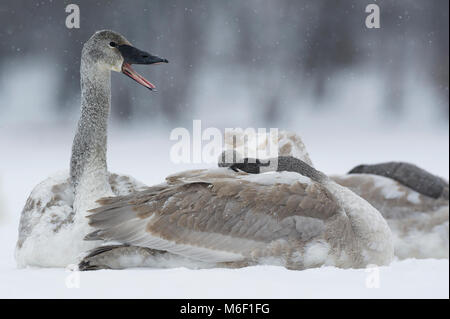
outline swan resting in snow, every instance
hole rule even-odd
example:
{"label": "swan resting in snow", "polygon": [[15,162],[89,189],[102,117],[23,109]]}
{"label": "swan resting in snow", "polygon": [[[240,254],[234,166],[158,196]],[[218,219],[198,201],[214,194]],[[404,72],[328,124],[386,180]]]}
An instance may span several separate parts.
{"label": "swan resting in snow", "polygon": [[[354,168],[344,175],[331,175],[330,178],[339,184],[348,188],[366,200],[378,210],[387,221],[393,233],[395,249],[395,256],[401,259],[410,258],[448,258],[449,254],[449,185],[447,181],[424,170],[412,164],[399,162],[389,162],[373,165],[360,165]],[[234,163],[225,163],[226,152],[233,150],[228,156],[241,164],[234,164],[235,169],[240,169],[247,172],[290,171],[298,171],[296,164],[296,159],[307,161],[312,166],[312,162],[300,137],[294,133],[284,131],[280,131],[276,137],[266,136],[258,139],[263,142],[258,145],[250,140],[245,142],[239,132],[234,132],[225,138],[227,151],[222,154],[219,161],[219,166],[230,166]],[[262,151],[269,146],[267,141],[269,138],[277,139],[271,142],[277,145],[280,157],[272,161],[271,165],[265,166],[269,159],[261,160],[259,165],[249,163],[245,164],[240,154],[252,147]],[[232,135],[236,136],[232,143]]]}
{"label": "swan resting in snow", "polygon": [[135,192],[143,185],[129,176],[113,174],[107,171],[106,157],[107,141],[107,125],[110,108],[110,83],[111,71],[121,72],[152,91],[155,86],[131,69],[131,64],[154,64],[168,61],[136,49],[120,34],[106,30],[95,33],[83,46],[80,71],[81,79],[81,114],[72,149],[70,172],[63,172],[49,178],[36,186],[27,200],[21,215],[15,258],[19,267],[27,266],[63,267],[76,262],[80,254],[97,246],[95,243],[84,241],[83,237],[92,230],[87,223],[87,210],[97,206],[95,202],[98,198],[106,196],[125,195]]}
{"label": "swan resting in snow", "polygon": [[128,195],[105,198],[99,201],[101,206],[92,210],[89,218],[91,226],[97,229],[86,237],[87,240],[99,240],[119,242],[125,246],[106,246],[92,251],[80,264],[80,269],[123,268],[118,261],[126,250],[136,252],[143,247],[165,251],[216,267],[239,267],[258,264],[282,265],[290,269],[301,269],[329,265],[346,268],[364,267],[369,264],[388,265],[393,257],[392,234],[386,222],[379,212],[366,201],[302,161],[298,160],[299,172],[272,172],[268,174],[255,175],[223,168],[187,171],[168,177],[166,182]]}
{"label": "swan resting in snow", "polygon": [[[86,240],[102,240],[107,244],[91,251],[78,266],[83,270],[163,265],[162,260],[172,265],[192,267],[239,267],[260,264],[280,265],[292,269],[303,269],[325,265],[332,265],[344,268],[353,267],[364,267],[369,264],[386,265],[393,259],[393,241],[391,232],[385,220],[373,206],[347,188],[343,187],[312,167],[308,154],[298,138],[296,145],[281,145],[284,151],[292,151],[303,159],[296,162],[296,170],[277,172],[269,167],[263,167],[271,172],[264,174],[249,174],[254,172],[234,171],[226,167],[187,171],[167,177],[165,183],[144,189],[129,195],[104,198],[99,201],[100,207],[90,211],[89,224],[97,230],[87,236]],[[108,245],[112,241],[116,245]]]}

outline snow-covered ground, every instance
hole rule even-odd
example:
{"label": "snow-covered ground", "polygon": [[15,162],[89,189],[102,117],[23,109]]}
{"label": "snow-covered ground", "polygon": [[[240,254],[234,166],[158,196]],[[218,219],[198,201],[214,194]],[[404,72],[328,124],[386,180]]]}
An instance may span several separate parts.
{"label": "snow-covered ground", "polygon": [[[32,188],[50,174],[68,167],[74,124],[58,127],[41,125],[34,127],[0,127],[0,245],[0,298],[31,297],[81,298],[112,297],[135,298],[346,298],[449,298],[449,260],[416,260],[396,261],[391,266],[367,270],[345,270],[329,267],[299,271],[291,271],[278,267],[261,266],[232,270],[226,269],[190,270],[181,268],[173,269],[137,269],[78,273],[57,269],[16,269],[13,255],[20,212]],[[357,164],[394,160],[400,160],[412,162],[447,179],[449,174],[449,146],[448,129],[438,130],[434,133],[418,130],[358,130],[357,134],[340,126],[329,126],[327,130],[310,125],[296,131],[302,135],[315,166],[326,173],[344,173]],[[113,123],[110,129],[108,160],[110,171],[130,174],[148,184],[159,183],[169,174],[182,170],[208,166],[204,164],[186,165],[174,164],[169,159],[169,151],[174,142],[169,140],[170,130],[149,127],[136,129],[120,128]],[[68,288],[79,282],[79,288]]]}
{"label": "snow-covered ground", "polygon": [[166,269],[157,269],[102,270],[94,272],[71,272],[60,269],[31,269],[19,270],[3,267],[0,276],[1,285],[0,298],[179,298],[448,298],[448,273],[449,265],[448,260],[407,260],[400,262],[395,262],[390,266],[377,269],[345,270],[332,267],[295,271],[273,266],[258,266],[232,270],[228,269],[190,270],[184,268]]}

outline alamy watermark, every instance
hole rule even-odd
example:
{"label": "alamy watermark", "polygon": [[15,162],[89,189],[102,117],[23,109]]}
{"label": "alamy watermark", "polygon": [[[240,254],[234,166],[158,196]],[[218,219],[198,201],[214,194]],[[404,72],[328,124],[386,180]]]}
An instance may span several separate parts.
{"label": "alamy watermark", "polygon": [[380,27],[380,9],[378,5],[376,4],[370,4],[366,6],[365,11],[365,12],[370,14],[365,18],[365,24],[367,28],[372,29],[372,28],[379,29]]}
{"label": "alamy watermark", "polygon": [[[366,16],[365,22],[365,26],[370,29],[380,29],[380,7],[376,4],[368,4],[365,8],[365,12],[370,14]],[[66,18],[65,24],[68,29],[80,29],[80,9],[79,5],[75,4],[68,4],[65,8],[65,13],[69,13]]]}
{"label": "alamy watermark", "polygon": [[211,127],[202,130],[201,120],[193,120],[192,132],[183,127],[179,127],[172,130],[170,134],[170,140],[177,142],[171,147],[170,154],[170,160],[174,163],[203,163],[210,164],[217,163],[218,157],[223,151],[230,150],[235,150],[244,158],[274,158],[278,157],[278,128],[268,128],[225,128],[223,133],[219,128]]}
{"label": "alamy watermark", "polygon": [[80,9],[78,5],[76,4],[70,4],[66,6],[65,11],[65,12],[70,14],[66,17],[65,24],[68,29],[71,29],[76,28],[76,29],[80,28]]}

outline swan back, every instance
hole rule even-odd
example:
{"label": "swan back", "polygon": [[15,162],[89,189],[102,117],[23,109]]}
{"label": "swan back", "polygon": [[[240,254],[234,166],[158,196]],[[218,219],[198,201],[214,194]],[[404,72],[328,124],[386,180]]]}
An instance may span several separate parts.
{"label": "swan back", "polygon": [[[87,236],[88,240],[110,240],[132,245],[164,250],[205,262],[258,264],[263,263],[283,265],[289,268],[302,269],[327,264],[345,267],[362,267],[369,263],[385,264],[392,259],[392,251],[387,249],[380,253],[379,247],[368,247],[369,225],[363,223],[367,221],[364,210],[356,212],[337,189],[334,195],[327,186],[304,176],[291,172],[272,172],[254,175],[243,173],[235,173],[228,169],[220,168],[212,170],[199,170],[177,174],[168,178],[167,183],[155,186],[129,196],[107,198],[100,200],[100,207],[92,210],[93,214],[89,216],[90,225],[97,230]],[[374,231],[389,232],[388,228],[379,227]],[[386,237],[378,236],[386,241],[390,238],[388,233]],[[373,213],[379,213],[371,207]]]}

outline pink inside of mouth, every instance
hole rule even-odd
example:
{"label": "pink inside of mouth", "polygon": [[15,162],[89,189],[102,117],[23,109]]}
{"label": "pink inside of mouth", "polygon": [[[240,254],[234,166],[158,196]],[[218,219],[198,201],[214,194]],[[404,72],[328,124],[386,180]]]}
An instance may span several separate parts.
{"label": "pink inside of mouth", "polygon": [[146,87],[150,89],[154,89],[157,87],[136,72],[132,69],[130,64],[124,62],[122,68],[122,72],[133,79],[137,82]]}

